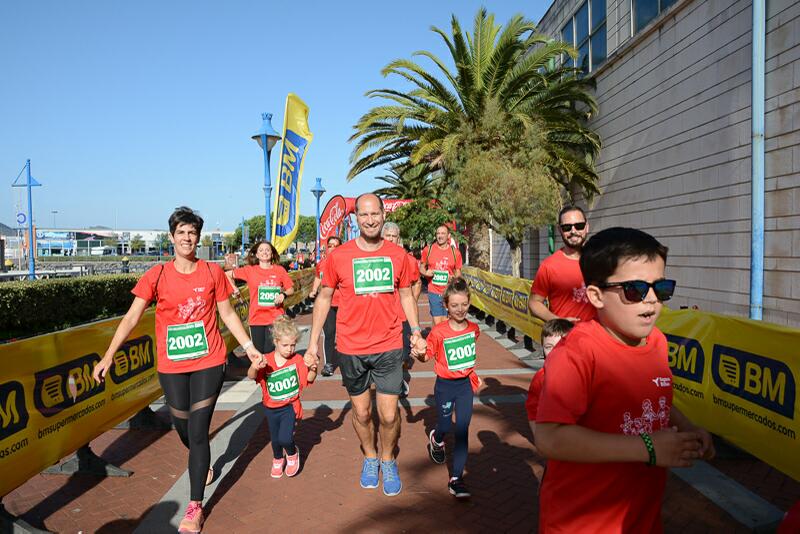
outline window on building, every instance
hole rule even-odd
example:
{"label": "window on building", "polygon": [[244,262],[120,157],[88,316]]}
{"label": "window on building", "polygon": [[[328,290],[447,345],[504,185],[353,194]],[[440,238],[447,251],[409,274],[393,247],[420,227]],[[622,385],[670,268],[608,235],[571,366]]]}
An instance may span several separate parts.
{"label": "window on building", "polygon": [[[562,40],[574,46],[578,51],[577,66],[587,73],[593,71],[606,60],[607,55],[606,32],[606,0],[586,0],[562,28],[561,35]],[[572,66],[572,60],[567,56],[564,60],[565,65]]]}
{"label": "window on building", "polygon": [[638,32],[645,27],[662,12],[674,4],[677,0],[632,0],[632,7],[634,14],[634,33]]}

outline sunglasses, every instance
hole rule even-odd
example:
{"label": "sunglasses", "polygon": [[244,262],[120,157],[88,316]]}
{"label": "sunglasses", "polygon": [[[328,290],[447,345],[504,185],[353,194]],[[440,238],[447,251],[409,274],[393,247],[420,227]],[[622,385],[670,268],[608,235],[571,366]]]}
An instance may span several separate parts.
{"label": "sunglasses", "polygon": [[579,223],[569,224],[561,224],[559,225],[562,232],[566,233],[571,231],[573,227],[577,230],[581,231],[585,229],[587,223],[584,221]]}
{"label": "sunglasses", "polygon": [[644,301],[652,286],[656,297],[660,301],[668,301],[673,295],[676,285],[676,280],[664,279],[651,283],[640,280],[598,284],[598,287],[604,289],[614,287],[621,287],[626,300],[633,302],[639,302]]}

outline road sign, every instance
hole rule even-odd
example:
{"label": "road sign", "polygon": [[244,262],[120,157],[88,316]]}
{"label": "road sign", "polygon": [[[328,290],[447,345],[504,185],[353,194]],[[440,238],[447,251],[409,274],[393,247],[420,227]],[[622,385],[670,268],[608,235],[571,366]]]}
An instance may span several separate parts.
{"label": "road sign", "polygon": [[23,225],[27,222],[27,218],[25,214],[26,213],[20,212],[18,213],[17,214],[17,222],[19,225]]}

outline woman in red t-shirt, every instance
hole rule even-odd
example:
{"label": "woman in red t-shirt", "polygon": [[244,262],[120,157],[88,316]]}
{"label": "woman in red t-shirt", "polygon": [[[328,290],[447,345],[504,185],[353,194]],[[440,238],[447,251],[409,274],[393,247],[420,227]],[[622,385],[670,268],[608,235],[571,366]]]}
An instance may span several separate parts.
{"label": "woman in red t-shirt", "polygon": [[480,334],[479,327],[466,318],[470,305],[470,295],[467,283],[462,277],[451,279],[443,293],[443,301],[448,313],[448,320],[434,326],[427,338],[427,352],[419,358],[422,362],[434,359],[434,370],[437,376],[434,389],[434,394],[438,417],[436,427],[429,432],[427,448],[432,461],[438,464],[444,464],[446,460],[444,437],[453,427],[453,410],[455,417],[453,469],[448,483],[449,493],[458,498],[467,498],[471,496],[463,480],[463,472],[467,459],[469,426],[473,409],[473,396],[482,383],[474,369],[476,358],[476,342]]}
{"label": "woman in red t-shirt", "polygon": [[219,265],[197,259],[196,252],[204,220],[190,208],[180,207],[169,217],[169,238],[175,249],[174,261],[151,267],[142,277],[132,291],[135,297],[131,307],[120,322],[104,356],[93,369],[94,380],[102,381],[113,363],[113,357],[139,322],[152,300],[156,302],[156,335],[158,375],[175,428],[182,442],[189,450],[190,502],[179,528],[179,532],[200,532],[204,518],[201,505],[205,486],[213,477],[210,462],[209,427],[215,404],[222,385],[227,350],[217,324],[217,313],[233,335],[246,351],[251,360],[261,359],[262,355],[257,351],[228,299],[232,291]]}
{"label": "woman in red t-shirt", "polygon": [[250,299],[248,320],[252,339],[257,350],[262,353],[272,352],[275,348],[270,328],[276,318],[286,313],[283,306],[286,297],[294,293],[293,282],[284,268],[277,264],[279,260],[279,254],[273,245],[267,241],[259,241],[250,247],[245,257],[246,266],[225,272],[234,288],[234,294],[239,294],[235,286],[234,279],[246,281],[249,291]]}

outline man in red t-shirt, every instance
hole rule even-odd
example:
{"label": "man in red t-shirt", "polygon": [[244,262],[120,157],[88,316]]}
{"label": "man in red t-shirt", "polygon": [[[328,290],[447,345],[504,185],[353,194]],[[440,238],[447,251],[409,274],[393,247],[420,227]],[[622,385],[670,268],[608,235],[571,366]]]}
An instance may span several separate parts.
{"label": "man in red t-shirt", "polygon": [[447,314],[442,300],[442,296],[446,287],[452,278],[461,276],[461,270],[463,263],[461,252],[451,244],[450,229],[443,224],[436,228],[435,243],[424,248],[421,255],[420,272],[429,279],[428,287],[429,307],[434,325],[438,324],[446,320]]}
{"label": "man in red t-shirt", "polygon": [[[538,269],[533,283],[529,300],[529,309],[534,316],[545,322],[553,319],[562,318],[575,322],[589,320],[595,316],[595,310],[586,297],[586,289],[579,265],[581,251],[589,232],[589,226],[584,212],[579,206],[567,206],[559,213],[559,227],[564,246],[542,262]],[[544,302],[549,302],[549,308]]]}
{"label": "man in red t-shirt", "polygon": [[[311,334],[306,356],[317,357],[318,340],[335,288],[342,292],[337,318],[337,348],[343,384],[347,390],[353,407],[353,424],[365,455],[360,483],[365,489],[378,487],[379,470],[383,475],[383,491],[388,497],[399,494],[402,487],[394,455],[400,429],[398,398],[402,388],[402,318],[399,312],[398,299],[411,327],[412,353],[425,352],[425,343],[420,334],[416,304],[411,290],[407,254],[404,249],[380,237],[385,215],[382,200],[374,194],[363,194],[356,199],[355,210],[360,236],[336,248],[327,258],[323,271],[322,285],[314,305]],[[376,401],[380,423],[380,460],[375,445],[375,429],[373,424],[370,387],[374,383],[376,388]]]}
{"label": "man in red t-shirt", "polygon": [[580,262],[589,300],[597,310],[597,320],[580,321],[549,355],[536,417],[536,447],[549,461],[541,489],[539,532],[602,533],[641,532],[658,533],[663,530],[660,515],[668,467],[689,467],[694,459],[713,457],[714,449],[709,432],[692,424],[672,403],[672,379],[665,336],[654,326],[664,302],[673,296],[675,281],[664,278],[667,249],[647,233],[629,228],[610,228],[595,235],[584,248]]}

